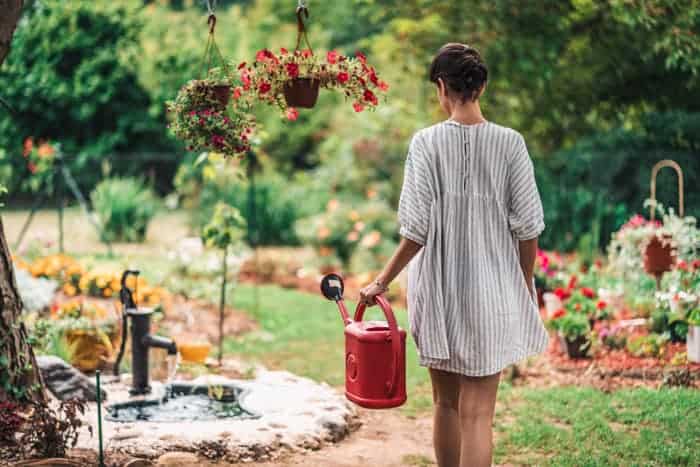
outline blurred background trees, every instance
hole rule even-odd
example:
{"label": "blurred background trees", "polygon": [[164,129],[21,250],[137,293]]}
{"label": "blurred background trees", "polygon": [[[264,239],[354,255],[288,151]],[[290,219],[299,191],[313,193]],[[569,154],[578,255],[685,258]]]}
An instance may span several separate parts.
{"label": "blurred background trees", "polygon": [[[322,93],[317,107],[292,123],[280,120],[274,109],[258,114],[263,123],[259,150],[262,167],[257,182],[262,243],[295,244],[308,236],[309,219],[323,217],[329,201],[338,199],[348,206],[384,202],[389,212],[396,207],[407,143],[413,131],[442,119],[426,72],[430,59],[439,46],[448,41],[468,42],[481,50],[490,67],[490,83],[482,105],[487,119],[522,131],[535,160],[549,227],[542,240],[544,247],[587,250],[604,247],[613,231],[641,206],[649,191],[649,169],[659,158],[674,157],[685,169],[688,213],[700,214],[700,193],[692,188],[700,183],[700,40],[700,6],[696,0],[621,1],[617,0],[456,1],[440,0],[348,0],[329,2],[309,0],[312,45],[318,50],[334,48],[346,53],[364,49],[390,86],[389,99],[374,113],[353,114],[331,93]],[[0,177],[10,189],[9,206],[24,196],[19,183],[28,173],[21,156],[23,139],[31,136],[61,141],[83,189],[90,190],[105,176],[145,176],[161,195],[174,191],[182,206],[191,206],[193,227],[200,229],[218,200],[226,200],[248,215],[248,182],[207,175],[225,168],[194,164],[196,155],[189,155],[167,134],[164,104],[184,82],[198,75],[206,34],[206,10],[201,1],[179,0],[66,2],[58,0],[37,0],[27,5],[11,53],[0,71],[0,96],[17,110],[17,118],[0,113]],[[293,47],[296,29],[293,0],[219,0],[217,39],[223,53],[234,61],[251,59],[258,48]],[[659,198],[664,204],[675,205],[675,182],[671,173],[661,173]]]}

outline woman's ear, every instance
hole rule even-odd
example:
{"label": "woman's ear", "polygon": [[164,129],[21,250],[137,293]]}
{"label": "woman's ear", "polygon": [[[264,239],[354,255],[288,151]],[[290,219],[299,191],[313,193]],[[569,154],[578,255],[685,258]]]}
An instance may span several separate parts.
{"label": "woman's ear", "polygon": [[442,98],[447,98],[447,89],[445,84],[442,78],[438,78],[437,80],[438,90],[439,96]]}

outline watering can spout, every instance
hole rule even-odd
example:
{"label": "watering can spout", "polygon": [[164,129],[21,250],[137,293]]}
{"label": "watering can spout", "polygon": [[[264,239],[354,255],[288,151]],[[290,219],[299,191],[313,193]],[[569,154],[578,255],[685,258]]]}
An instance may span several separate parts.
{"label": "watering can spout", "polygon": [[323,295],[328,299],[336,302],[340,312],[343,322],[346,326],[352,322],[343,300],[344,284],[342,279],[338,274],[332,273],[323,277],[321,283],[321,290]]}

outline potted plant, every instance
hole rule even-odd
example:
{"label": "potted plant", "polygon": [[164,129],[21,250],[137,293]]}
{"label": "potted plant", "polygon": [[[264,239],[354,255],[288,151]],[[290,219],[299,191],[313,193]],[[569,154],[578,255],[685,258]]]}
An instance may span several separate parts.
{"label": "potted plant", "polygon": [[217,79],[190,80],[182,87],[174,101],[170,101],[166,105],[171,120],[169,126],[174,135],[185,143],[189,151],[208,151],[217,152],[227,155],[236,155],[248,151],[250,147],[249,140],[255,125],[254,117],[249,113],[244,102],[238,101],[229,106],[230,86],[229,81]]}
{"label": "potted plant", "polygon": [[548,322],[550,329],[556,330],[559,338],[560,348],[571,358],[586,358],[591,344],[590,337],[591,327],[587,316],[581,313],[569,312],[565,309],[559,309]]}
{"label": "potted plant", "polygon": [[291,51],[281,48],[277,54],[267,49],[259,50],[253,63],[243,62],[237,65],[238,77],[243,84],[233,90],[233,99],[262,102],[279,107],[288,120],[297,120],[298,114],[297,107],[312,108],[315,104],[319,88],[334,89],[341,91],[352,104],[356,112],[374,108],[379,104],[379,96],[388,90],[388,84],[379,78],[374,67],[368,65],[365,56],[359,52],[353,57],[345,56],[335,51],[329,51],[323,56],[314,53],[309,49]]}

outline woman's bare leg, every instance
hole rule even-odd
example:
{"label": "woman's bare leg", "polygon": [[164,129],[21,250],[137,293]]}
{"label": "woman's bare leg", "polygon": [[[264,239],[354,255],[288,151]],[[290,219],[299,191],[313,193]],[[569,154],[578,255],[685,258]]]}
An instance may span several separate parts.
{"label": "woman's bare leg", "polygon": [[459,405],[460,375],[433,369],[430,369],[433,390],[434,410],[433,441],[438,467],[459,467],[460,457],[460,434]]}
{"label": "woman's bare leg", "polygon": [[459,420],[461,431],[461,438],[460,467],[491,467],[493,446],[492,434],[492,426],[495,409],[496,397],[500,377],[500,373],[484,377],[468,377],[460,374],[459,409]]}

